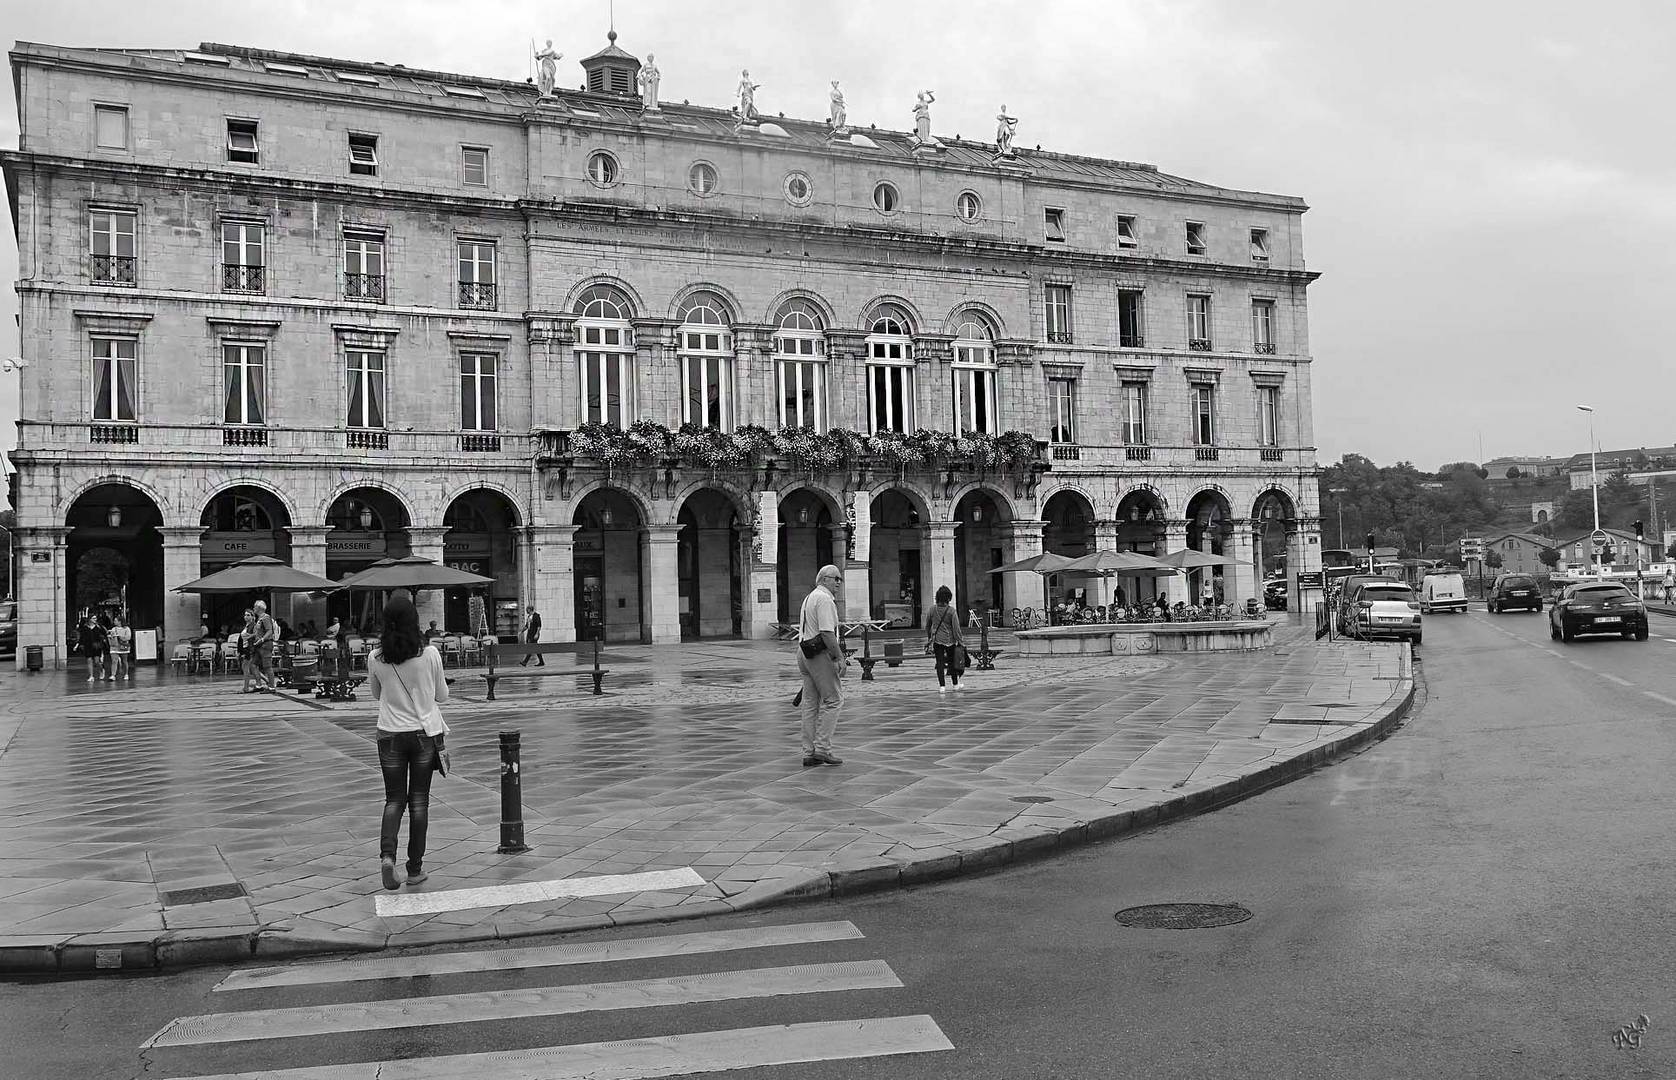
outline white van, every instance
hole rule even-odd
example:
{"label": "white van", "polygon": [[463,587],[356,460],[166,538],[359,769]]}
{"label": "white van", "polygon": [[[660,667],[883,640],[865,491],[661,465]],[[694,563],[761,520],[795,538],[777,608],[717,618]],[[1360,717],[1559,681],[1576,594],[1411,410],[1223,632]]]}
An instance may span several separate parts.
{"label": "white van", "polygon": [[1463,577],[1459,572],[1427,573],[1423,578],[1420,593],[1420,604],[1422,613],[1428,614],[1435,611],[1454,611],[1465,612],[1468,606]]}

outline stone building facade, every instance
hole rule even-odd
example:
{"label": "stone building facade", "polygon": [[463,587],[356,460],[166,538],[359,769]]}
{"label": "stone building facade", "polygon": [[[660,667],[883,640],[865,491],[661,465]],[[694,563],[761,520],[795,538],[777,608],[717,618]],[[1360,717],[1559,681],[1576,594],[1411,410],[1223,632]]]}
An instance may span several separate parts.
{"label": "stone building facade", "polygon": [[[770,635],[827,560],[844,566],[849,616],[916,618],[940,583],[955,586],[962,606],[1011,612],[1079,587],[1097,604],[1111,585],[988,571],[1039,551],[1212,549],[1238,561],[1217,574],[1229,600],[1259,595],[1258,566],[1283,551],[1294,572],[1320,567],[1301,199],[1216,188],[1136,164],[780,118],[642,99],[631,88],[640,63],[614,44],[582,63],[589,89],[540,96],[535,85],[221,46],[179,51],[75,49],[20,43],[10,57],[19,91],[21,148],[1,154],[19,246],[24,385],[17,465],[20,642],[63,644],[77,610],[116,599],[170,642],[230,613],[172,588],[244,556],[262,552],[335,579],[384,557],[416,552],[493,576],[481,617],[466,596],[423,597],[424,616],[462,629],[479,617],[510,633],[524,604],[541,610],[548,637],[674,641],[685,635]],[[718,464],[672,454],[616,463],[577,449],[586,424],[682,426],[1030,433],[1040,461],[890,463],[871,451],[817,470],[771,455]],[[291,621],[368,615],[370,600],[339,595],[290,602]],[[1181,598],[1194,583],[1177,577],[1159,586]]]}

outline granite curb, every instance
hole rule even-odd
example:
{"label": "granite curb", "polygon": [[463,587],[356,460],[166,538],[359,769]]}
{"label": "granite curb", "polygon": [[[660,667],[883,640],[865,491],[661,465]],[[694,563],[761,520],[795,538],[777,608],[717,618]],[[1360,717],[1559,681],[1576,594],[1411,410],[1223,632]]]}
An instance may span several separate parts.
{"label": "granite curb", "polygon": [[1372,723],[1361,724],[1335,740],[1229,780],[1154,802],[1058,827],[1030,826],[1002,829],[964,849],[916,859],[865,860],[826,869],[803,868],[716,900],[665,908],[640,909],[614,917],[610,914],[388,934],[361,931],[297,932],[280,921],[254,927],[182,929],[137,939],[115,932],[38,938],[0,937],[0,974],[99,974],[257,961],[274,963],[306,957],[438,944],[468,944],[683,920],[852,895],[982,873],[1044,857],[1065,849],[1129,835],[1224,807],[1303,776],[1390,734],[1412,707],[1416,691],[1410,648],[1405,645],[1400,677]]}

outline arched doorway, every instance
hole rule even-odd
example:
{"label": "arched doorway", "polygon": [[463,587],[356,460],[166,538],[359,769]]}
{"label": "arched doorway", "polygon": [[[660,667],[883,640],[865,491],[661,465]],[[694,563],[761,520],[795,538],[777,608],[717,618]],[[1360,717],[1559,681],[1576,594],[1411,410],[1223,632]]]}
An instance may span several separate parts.
{"label": "arched doorway", "polygon": [[[364,569],[385,558],[401,558],[410,552],[406,529],[411,524],[405,507],[394,494],[377,488],[355,488],[339,496],[327,511],[326,577],[338,580]],[[342,590],[330,594],[327,603],[329,617],[343,620],[346,628],[366,632],[376,624],[387,596],[384,590]]]}
{"label": "arched doorway", "polygon": [[[1216,555],[1226,555],[1231,544],[1233,528],[1231,508],[1220,493],[1208,490],[1196,494],[1187,505],[1187,546],[1193,550]],[[1223,567],[1204,567],[1189,571],[1189,603],[1198,603],[1208,580],[1214,588],[1218,603],[1233,598],[1232,579],[1223,582]]]}
{"label": "arched doorway", "polygon": [[1252,514],[1255,536],[1254,552],[1256,579],[1259,583],[1273,575],[1285,575],[1289,569],[1287,565],[1288,525],[1296,516],[1293,503],[1285,493],[1277,490],[1269,490],[1260,495],[1253,505]]}
{"label": "arched doorway", "polygon": [[790,621],[801,607],[801,598],[814,586],[816,574],[822,566],[835,563],[832,529],[834,522],[833,512],[826,500],[812,490],[800,487],[781,498],[778,511],[779,523],[777,585],[780,622]]}
{"label": "arched doorway", "polygon": [[[291,563],[288,526],[292,524],[283,502],[271,492],[251,485],[240,485],[218,493],[205,506],[199,523],[207,530],[200,542],[200,573],[205,576],[249,557],[259,555],[271,556],[287,564]],[[253,592],[237,594],[204,594],[201,599],[203,613],[213,631],[224,636],[242,627],[242,611],[257,599],[267,599],[264,593]],[[288,613],[275,611],[276,618]]]}
{"label": "arched doorway", "polygon": [[739,516],[731,499],[718,490],[705,488],[693,493],[683,503],[677,518],[681,528],[677,545],[678,607],[682,638],[688,638],[742,636],[744,599],[742,541]]}
{"label": "arched doorway", "polygon": [[870,556],[872,591],[870,616],[891,620],[897,625],[919,625],[927,599],[924,594],[924,520],[915,501],[901,490],[889,489],[874,497],[870,505]]}
{"label": "arched doorway", "polygon": [[158,628],[163,616],[163,578],[162,513],[152,500],[138,489],[122,483],[108,483],[89,489],[74,502],[66,515],[67,535],[66,626],[72,633],[78,619],[86,614],[105,615],[124,613],[134,628]]}
{"label": "arched doorway", "polygon": [[477,636],[485,634],[515,640],[521,627],[521,616],[516,531],[520,523],[516,508],[505,495],[490,489],[475,489],[458,495],[446,509],[442,523],[449,529],[443,540],[444,563],[450,567],[494,578],[494,584],[479,590],[460,588],[443,590],[443,630]]}
{"label": "arched doorway", "polygon": [[[1116,514],[1116,549],[1154,556],[1165,555],[1165,509],[1161,499],[1150,490],[1140,489],[1128,493],[1119,503]],[[1133,605],[1151,601],[1162,587],[1163,578],[1135,576],[1114,579],[1110,601]]]}
{"label": "arched doorway", "polygon": [[974,608],[983,617],[985,612],[1000,610],[1005,606],[1003,575],[991,573],[992,569],[1013,560],[1009,512],[1004,502],[989,492],[979,489],[965,494],[956,505],[954,518],[958,525],[955,537],[956,605],[963,621]]}
{"label": "arched doorway", "polygon": [[[1045,551],[1072,558],[1090,554],[1095,550],[1095,512],[1086,497],[1075,491],[1061,490],[1049,497],[1043,509]],[[1078,575],[1049,575],[1047,602],[1050,609],[1074,595],[1091,605],[1099,602],[1098,596],[1088,591],[1090,581],[1097,580]]]}
{"label": "arched doorway", "polygon": [[641,547],[642,517],[633,500],[617,489],[600,488],[583,497],[574,514],[572,523],[578,527],[574,540],[574,623],[577,640],[642,641],[645,637],[642,620],[643,562]]}

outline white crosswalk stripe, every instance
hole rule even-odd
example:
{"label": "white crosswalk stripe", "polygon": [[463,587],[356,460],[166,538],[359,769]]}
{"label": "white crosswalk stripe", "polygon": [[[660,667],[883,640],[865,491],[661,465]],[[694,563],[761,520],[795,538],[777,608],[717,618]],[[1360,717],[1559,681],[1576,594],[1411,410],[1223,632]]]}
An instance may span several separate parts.
{"label": "white crosswalk stripe", "polygon": [[[825,947],[826,957],[864,936],[852,923],[839,921],[776,925],[524,948],[353,959],[234,972],[213,988],[234,1001],[251,995],[292,994],[312,987],[314,1003],[175,1017],[142,1044],[159,1076],[168,1076],[172,1055],[206,1054],[218,1044],[238,1044],[238,1058],[204,1061],[254,1070],[210,1076],[193,1071],[194,1080],[552,1080],[640,1080],[769,1066],[954,1050],[932,1017],[923,1015],[843,1017],[846,992],[903,990],[905,985],[885,961],[877,959],[727,969],[659,977],[543,985],[520,978],[518,988],[449,993],[436,979],[465,979],[490,974],[556,979],[565,967],[635,961],[644,963],[725,955],[743,949]],[[653,1008],[654,1023],[668,1032],[612,1041],[539,1046],[483,1040],[496,1023],[579,1014],[610,1014]],[[828,1004],[832,1014],[817,1021],[705,1031],[681,1031],[680,1007],[734,1001],[732,1016],[747,1020],[750,1000],[806,995]],[[434,1055],[322,1064],[319,1046],[390,1049],[364,1040],[411,1027],[430,1029],[423,1043]],[[365,999],[373,981],[391,981],[389,996]],[[452,1038],[461,1040],[473,1053],[442,1053]],[[301,1061],[286,1048],[304,1047]]]}

